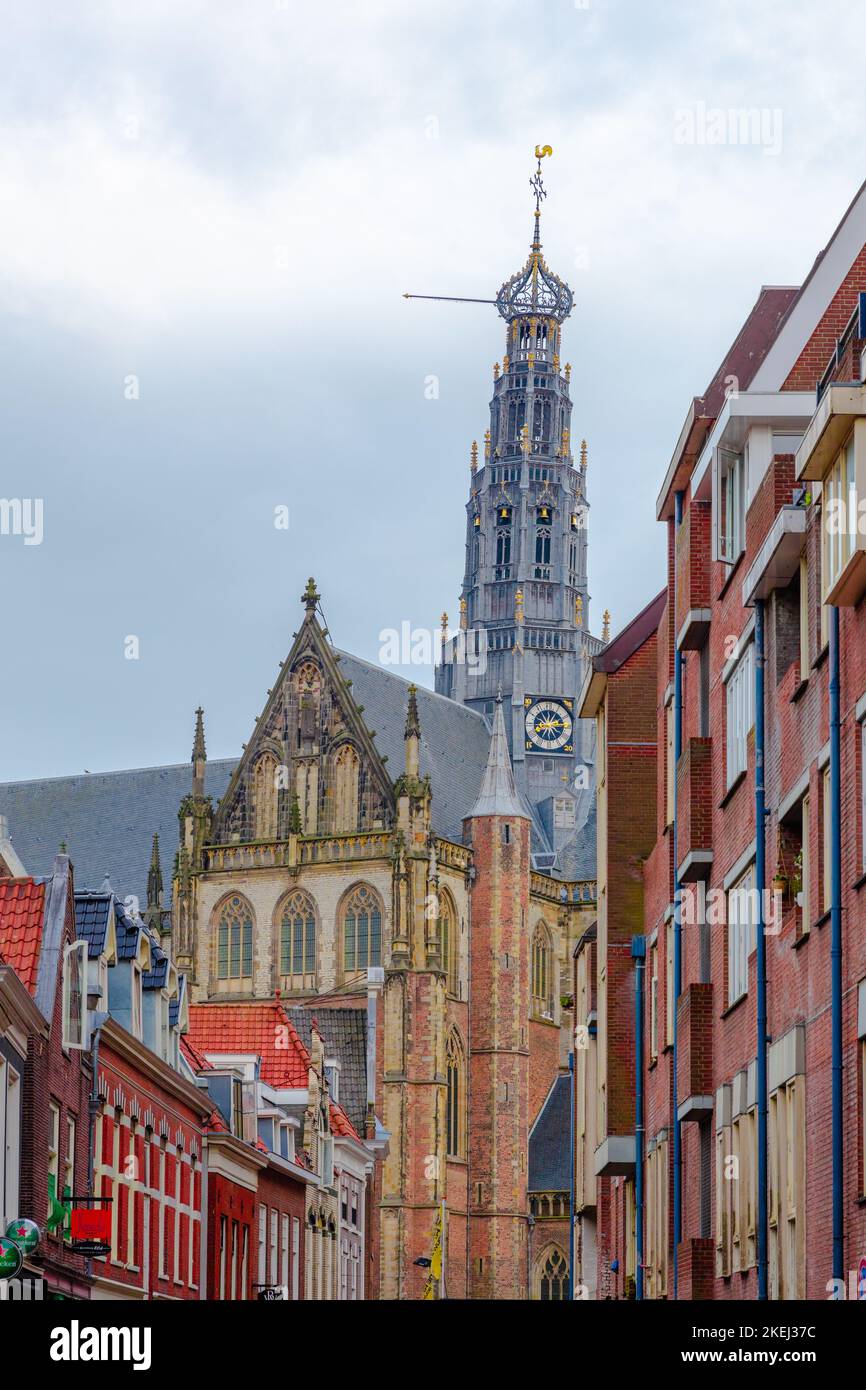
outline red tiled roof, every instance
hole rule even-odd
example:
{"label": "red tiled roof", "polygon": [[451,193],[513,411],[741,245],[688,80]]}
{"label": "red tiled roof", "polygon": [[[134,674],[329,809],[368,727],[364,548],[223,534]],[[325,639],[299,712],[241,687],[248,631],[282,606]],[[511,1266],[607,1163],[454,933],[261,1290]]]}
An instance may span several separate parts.
{"label": "red tiled roof", "polygon": [[191,1006],[188,1039],[199,1052],[212,1056],[228,1054],[255,1055],[261,1059],[261,1079],[267,1084],[280,1089],[305,1089],[309,1083],[310,1055],[279,1001],[259,1002],[226,1003],[211,1003]]}
{"label": "red tiled roof", "polygon": [[31,994],[35,994],[41,941],[45,900],[45,883],[37,883],[32,878],[0,880],[0,951],[6,963],[14,970]]}
{"label": "red tiled roof", "polygon": [[332,1133],[339,1137],[349,1137],[360,1141],[360,1137],[342,1107],[332,1100],[330,1106],[330,1123]]}
{"label": "red tiled roof", "polygon": [[213,1069],[213,1065],[208,1060],[195,1046],[185,1034],[181,1036],[181,1049],[187,1061],[194,1071],[199,1072]]}

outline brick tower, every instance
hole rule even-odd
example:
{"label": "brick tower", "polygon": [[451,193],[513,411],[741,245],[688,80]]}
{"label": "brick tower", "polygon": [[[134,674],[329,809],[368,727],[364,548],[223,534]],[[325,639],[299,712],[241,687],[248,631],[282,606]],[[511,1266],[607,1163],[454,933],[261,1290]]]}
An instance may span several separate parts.
{"label": "brick tower", "polygon": [[383,1177],[381,1298],[414,1300],[422,1296],[427,1271],[415,1262],[430,1255],[434,1224],[445,1192],[445,971],[441,968],[438,913],[438,875],[430,823],[430,778],[420,775],[419,762],[421,735],[415,687],[410,685],[405,732],[405,768],[395,786],[397,813],[393,874],[391,959],[385,970],[384,1007],[384,1117],[391,1139]]}
{"label": "brick tower", "polygon": [[529,893],[530,879],[530,819],[516,789],[508,749],[501,697],[496,703],[489,759],[476,804],[464,823],[467,837],[472,843],[475,871],[471,905],[469,1032],[469,1291],[472,1298],[521,1299],[526,1297],[528,1250],[527,1181],[529,1067],[528,1028],[530,1005]]}

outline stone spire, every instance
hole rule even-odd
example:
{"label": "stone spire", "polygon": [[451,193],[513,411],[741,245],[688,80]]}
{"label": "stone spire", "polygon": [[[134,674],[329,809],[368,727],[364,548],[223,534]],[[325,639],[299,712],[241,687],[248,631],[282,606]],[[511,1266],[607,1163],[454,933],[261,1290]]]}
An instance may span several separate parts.
{"label": "stone spire", "polygon": [[404,736],[405,744],[405,773],[408,778],[417,778],[419,774],[420,762],[420,722],[417,704],[417,688],[414,684],[410,684],[408,690],[407,711]]}
{"label": "stone spire", "polygon": [[509,756],[501,696],[496,701],[493,729],[486,769],[483,775],[478,797],[471,812],[471,817],[486,816],[507,816],[529,818],[519,798],[515,784]]}
{"label": "stone spire", "polygon": [[154,833],[152,843],[152,851],[147,883],[147,906],[148,910],[162,911],[163,887],[163,881],[161,871],[158,834]]}
{"label": "stone spire", "polygon": [[204,787],[206,756],[205,740],[203,722],[203,709],[199,706],[196,712],[196,720],[194,740],[191,760],[193,765],[193,796],[204,796]]}

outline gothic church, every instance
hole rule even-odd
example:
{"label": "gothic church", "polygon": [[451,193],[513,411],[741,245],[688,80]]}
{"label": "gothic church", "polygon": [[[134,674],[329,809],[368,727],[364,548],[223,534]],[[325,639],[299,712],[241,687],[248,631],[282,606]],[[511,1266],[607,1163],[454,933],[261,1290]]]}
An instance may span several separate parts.
{"label": "gothic church", "polygon": [[[203,712],[197,712],[191,770],[175,767],[5,785],[0,796],[18,851],[38,871],[66,840],[82,887],[98,884],[107,867],[121,892],[146,895],[151,920],[171,932],[173,957],[190,980],[193,1000],[217,1010],[228,1001],[283,999],[298,1005],[365,1010],[367,1021],[367,1138],[379,1140],[368,1251],[373,1287],[384,1300],[424,1297],[434,1227],[441,1221],[445,1296],[508,1299],[567,1296],[572,953],[595,913],[594,746],[575,711],[587,661],[603,643],[588,632],[586,450],[571,458],[570,367],[561,364],[561,334],[573,297],[540,253],[540,157],[533,236],[526,263],[494,300],[506,324],[506,350],[495,377],[482,460],[473,449],[459,629],[444,633],[435,694],[335,648],[320,618],[319,595],[311,578],[302,597],[303,621],[239,759],[207,763]],[[169,917],[152,834],[165,846],[178,834]]]}

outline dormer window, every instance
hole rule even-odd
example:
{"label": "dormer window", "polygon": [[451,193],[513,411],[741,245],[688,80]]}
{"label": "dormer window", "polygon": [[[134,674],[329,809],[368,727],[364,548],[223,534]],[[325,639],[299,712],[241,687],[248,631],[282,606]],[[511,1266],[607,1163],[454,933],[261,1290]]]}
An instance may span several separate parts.
{"label": "dormer window", "polygon": [[63,969],[63,1048],[68,1049],[83,1049],[86,1045],[86,1000],[87,942],[77,941],[65,947]]}
{"label": "dormer window", "polygon": [[131,988],[131,1031],[135,1037],[141,1039],[142,1035],[142,983],[143,979],[142,970],[138,963],[134,962],[132,967]]}

